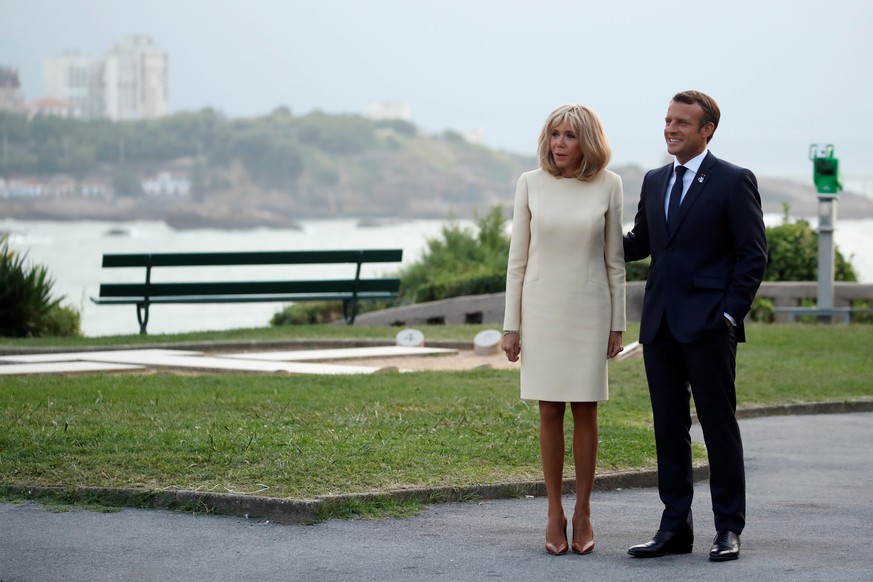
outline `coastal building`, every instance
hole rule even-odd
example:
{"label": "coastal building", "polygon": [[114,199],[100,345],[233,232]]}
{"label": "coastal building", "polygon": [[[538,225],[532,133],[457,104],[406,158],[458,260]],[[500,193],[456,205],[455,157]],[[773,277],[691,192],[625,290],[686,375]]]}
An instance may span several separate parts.
{"label": "coastal building", "polygon": [[146,179],[141,181],[141,187],[144,194],[150,196],[187,196],[190,192],[190,181],[185,178],[173,175],[167,172],[163,172],[154,177]]}
{"label": "coastal building", "polygon": [[19,75],[17,69],[10,67],[0,66],[0,111],[4,111],[19,112],[23,110],[25,102],[20,83]]}
{"label": "coastal building", "polygon": [[39,115],[67,118],[83,118],[82,111],[71,103],[60,99],[52,98],[44,98],[33,101],[26,106],[27,112],[29,118]]}
{"label": "coastal building", "polygon": [[101,88],[101,68],[100,64],[77,52],[71,50],[62,56],[45,60],[43,64],[43,81],[44,101],[58,101],[66,103],[69,111],[73,112],[73,117],[89,119],[100,117],[102,112],[102,107],[100,98]]}
{"label": "coastal building", "polygon": [[409,105],[403,102],[393,101],[375,101],[368,104],[367,115],[368,119],[377,120],[401,120],[408,121],[412,118]]}
{"label": "coastal building", "polygon": [[472,144],[483,145],[486,140],[486,131],[482,128],[469,129],[471,130],[464,131],[462,135],[467,142]]}
{"label": "coastal building", "polygon": [[168,114],[168,54],[155,43],[151,37],[143,35],[132,35],[115,44],[102,59],[92,59],[75,51],[67,52],[62,56],[45,60],[43,68],[43,82],[45,98],[67,103],[73,117],[88,119],[106,118],[117,121],[161,118]]}
{"label": "coastal building", "polygon": [[104,63],[104,80],[105,116],[113,120],[128,120],[153,119],[165,116],[168,112],[168,54],[158,47],[150,37],[142,35],[133,35],[118,43],[107,53]]}
{"label": "coastal building", "polygon": [[71,177],[63,175],[53,176],[23,176],[6,179],[0,179],[0,198],[4,199],[17,198],[67,198],[77,194],[77,185],[75,180]]}

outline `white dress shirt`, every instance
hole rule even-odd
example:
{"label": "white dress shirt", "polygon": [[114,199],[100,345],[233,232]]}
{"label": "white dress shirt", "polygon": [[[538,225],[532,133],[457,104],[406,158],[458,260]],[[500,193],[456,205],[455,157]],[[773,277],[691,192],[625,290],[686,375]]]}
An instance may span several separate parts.
{"label": "white dress shirt", "polygon": [[676,175],[675,168],[681,164],[688,169],[683,176],[683,186],[682,195],[680,199],[680,206],[692,182],[709,150],[705,149],[702,153],[683,164],[674,159],[673,167],[673,171],[667,185],[666,194],[664,204],[665,219],[667,217],[670,194],[676,179]]}

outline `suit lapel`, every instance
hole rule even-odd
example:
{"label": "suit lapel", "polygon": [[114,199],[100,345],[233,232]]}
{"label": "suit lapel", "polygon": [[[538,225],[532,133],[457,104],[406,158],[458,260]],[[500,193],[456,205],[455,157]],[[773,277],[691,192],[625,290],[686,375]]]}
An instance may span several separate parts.
{"label": "suit lapel", "polygon": [[671,239],[681,227],[682,223],[701,194],[711,179],[711,175],[712,169],[716,162],[716,158],[709,152],[704,159],[687,192],[679,208],[677,221],[673,232],[670,236]]}
{"label": "suit lapel", "polygon": [[667,193],[666,191],[668,183],[673,171],[673,164],[671,163],[659,169],[660,174],[655,180],[657,188],[657,194],[655,197],[655,206],[654,210],[658,218],[657,222],[660,226],[666,235],[667,227],[665,211],[666,197]]}

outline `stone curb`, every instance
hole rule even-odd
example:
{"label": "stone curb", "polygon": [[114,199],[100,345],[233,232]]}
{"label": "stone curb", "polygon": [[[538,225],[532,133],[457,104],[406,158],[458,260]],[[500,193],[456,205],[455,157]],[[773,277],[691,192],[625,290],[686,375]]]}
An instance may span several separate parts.
{"label": "stone curb", "polygon": [[[34,500],[55,499],[70,503],[94,503],[117,507],[150,508],[261,519],[283,524],[313,524],[335,510],[374,501],[384,500],[396,503],[419,503],[425,505],[439,503],[462,502],[546,496],[545,487],[543,481],[522,481],[455,487],[416,488],[321,496],[310,500],[178,490],[157,490],[79,486],[74,488],[34,486],[0,486],[0,492]],[[657,472],[652,470],[600,474],[595,477],[595,490],[599,491],[654,487],[657,483]],[[708,478],[708,467],[704,465],[694,467],[694,481]],[[564,494],[573,494],[575,486],[574,479],[566,479],[563,484]]]}
{"label": "stone curb", "polygon": [[799,403],[774,406],[750,407],[737,410],[737,419],[746,419],[767,416],[776,416],[799,415],[865,412],[873,412],[873,399],[859,399],[850,401],[836,401],[812,403]]}
{"label": "stone curb", "polygon": [[79,486],[74,488],[31,486],[0,486],[0,491],[29,499],[55,499],[71,503],[95,503],[117,507],[149,508],[264,519],[286,524],[304,524],[318,521],[318,500],[304,500],[178,490],[174,491],[125,488],[91,487]]}
{"label": "stone curb", "polygon": [[[416,502],[423,504],[514,498],[529,496],[546,496],[543,481],[521,481],[458,487],[415,488],[366,493],[320,496],[315,499],[293,499],[248,495],[213,493],[193,491],[129,489],[97,487],[78,487],[74,488],[0,485],[0,491],[29,499],[52,498],[72,502],[93,502],[112,506],[154,508],[261,519],[283,524],[310,524],[319,521],[334,509],[382,499],[402,503]],[[864,412],[873,412],[873,398],[863,400],[792,404],[739,409],[736,417],[743,419],[770,416]],[[595,481],[595,491],[653,487],[657,486],[657,472],[652,470],[597,474]],[[694,467],[694,481],[708,479],[709,471],[707,464]],[[563,485],[564,493],[573,493],[574,480],[566,479]]]}

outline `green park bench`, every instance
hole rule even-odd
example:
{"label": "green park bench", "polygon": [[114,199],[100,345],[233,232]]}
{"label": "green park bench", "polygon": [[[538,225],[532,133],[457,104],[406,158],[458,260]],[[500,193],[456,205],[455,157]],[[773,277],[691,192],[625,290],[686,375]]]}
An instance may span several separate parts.
{"label": "green park bench", "polygon": [[[105,283],[100,285],[99,296],[90,298],[96,304],[135,304],[141,334],[146,334],[150,305],[157,304],[269,302],[293,302],[322,300],[342,301],[344,318],[347,324],[354,324],[359,300],[385,300],[397,297],[401,280],[397,278],[361,278],[361,266],[365,263],[401,262],[403,249],[364,250],[225,252],[132,254],[104,254],[102,261],[102,268],[145,268],[145,282],[131,283]],[[266,265],[340,264],[356,264],[355,277],[318,280],[185,282],[152,282],[152,273],[155,268],[174,267],[218,267]]]}

